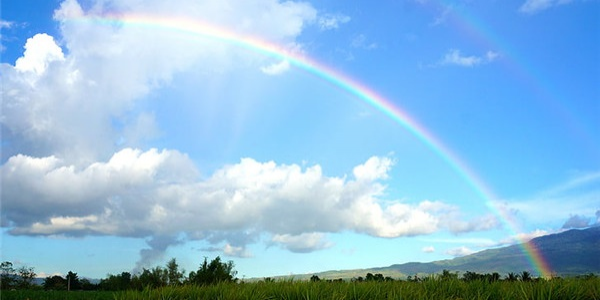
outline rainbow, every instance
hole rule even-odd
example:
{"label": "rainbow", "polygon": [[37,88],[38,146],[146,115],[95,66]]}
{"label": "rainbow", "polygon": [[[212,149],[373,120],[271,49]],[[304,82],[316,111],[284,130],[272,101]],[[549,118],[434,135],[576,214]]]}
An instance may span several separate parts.
{"label": "rainbow", "polygon": [[[568,125],[573,132],[587,140],[587,135],[574,116],[549,93],[540,80],[541,76],[535,76],[535,72],[526,68],[527,64],[521,59],[516,54],[509,44],[505,42],[480,18],[474,14],[466,7],[456,7],[441,0],[431,2],[431,6],[434,10],[446,12],[451,9],[452,13],[447,16],[449,23],[454,27],[467,36],[470,40],[475,41],[486,51],[491,50],[502,49],[501,56],[509,72],[516,75],[546,101],[540,106],[550,110],[554,114],[565,121],[563,123]],[[532,266],[543,277],[548,278],[552,276],[551,269],[548,263],[535,245],[526,239],[520,239],[517,234],[519,230],[516,222],[512,221],[508,213],[492,201],[495,198],[487,198],[486,204],[489,208],[498,215],[504,224],[519,241],[524,254],[526,255]],[[487,196],[494,196],[490,192]]]}
{"label": "rainbow", "polygon": [[[182,33],[234,45],[275,58],[287,61],[296,67],[305,70],[351,94],[373,107],[399,124],[416,137],[441,158],[485,201],[487,206],[500,217],[503,222],[513,233],[517,232],[516,228],[510,220],[510,216],[504,213],[494,202],[497,198],[487,184],[470,168],[468,164],[425,127],[400,107],[358,81],[330,67],[302,54],[251,36],[241,35],[229,30],[202,21],[137,14],[114,16],[110,15],[98,16],[84,16],[63,20],[63,22],[87,22],[105,24],[111,26],[132,26],[158,28]],[[551,270],[536,247],[528,242],[522,241],[523,251],[530,261],[534,269],[543,277],[551,276]]]}

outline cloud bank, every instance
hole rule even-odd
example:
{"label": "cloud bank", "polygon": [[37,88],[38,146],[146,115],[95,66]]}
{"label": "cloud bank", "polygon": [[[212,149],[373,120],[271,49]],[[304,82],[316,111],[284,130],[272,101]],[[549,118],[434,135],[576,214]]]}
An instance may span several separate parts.
{"label": "cloud bank", "polygon": [[[207,178],[201,178],[193,163],[186,155],[174,150],[142,150],[126,148],[116,153],[107,162],[96,162],[83,167],[77,167],[53,156],[38,158],[22,155],[13,156],[1,167],[3,182],[3,220],[7,220],[11,235],[112,235],[133,237],[160,236],[173,236],[183,232],[193,239],[210,237],[216,242],[221,231],[222,239],[233,243],[240,242],[238,237],[224,233],[251,229],[274,234],[273,241],[284,244],[295,250],[323,247],[321,232],[336,232],[350,230],[380,237],[395,237],[428,234],[444,228],[454,232],[482,229],[489,226],[470,226],[457,219],[457,207],[434,201],[411,204],[396,201],[382,203],[380,199],[386,188],[379,181],[386,177],[392,160],[384,157],[374,157],[355,167],[353,178],[324,176],[320,165],[303,168],[297,165],[280,165],[273,162],[259,162],[247,157],[236,164],[225,166]],[[302,246],[299,241],[312,241]]]}

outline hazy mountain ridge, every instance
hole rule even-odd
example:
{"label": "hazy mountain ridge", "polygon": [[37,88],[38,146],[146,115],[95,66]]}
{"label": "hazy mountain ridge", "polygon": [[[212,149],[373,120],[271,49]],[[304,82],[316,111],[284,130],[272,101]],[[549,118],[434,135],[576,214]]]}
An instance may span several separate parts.
{"label": "hazy mountain ridge", "polygon": [[[485,250],[469,255],[452,259],[436,261],[427,263],[413,262],[392,265],[387,267],[351,270],[330,271],[315,273],[322,278],[351,278],[359,276],[363,276],[367,273],[378,273],[395,278],[418,274],[426,274],[437,273],[446,270],[462,272],[470,271],[480,273],[490,273],[497,272],[504,275],[510,272],[518,273],[526,270],[535,276],[539,275],[537,270],[533,269],[529,257],[525,252],[522,243],[509,246]],[[554,275],[566,276],[593,273],[600,274],[600,226],[583,229],[573,229],[532,239],[530,243],[541,255],[550,267]],[[293,276],[294,278],[303,279],[312,275],[305,274]]]}

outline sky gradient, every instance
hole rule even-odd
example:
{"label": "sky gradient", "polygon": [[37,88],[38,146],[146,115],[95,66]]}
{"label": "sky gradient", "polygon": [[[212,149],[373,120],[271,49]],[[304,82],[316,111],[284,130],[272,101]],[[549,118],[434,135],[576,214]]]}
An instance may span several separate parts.
{"label": "sky gradient", "polygon": [[403,262],[447,259],[568,229],[598,225],[600,216],[600,7],[599,1],[446,1],[424,0],[384,1],[374,5],[357,1],[281,2],[274,0],[235,1],[75,0],[38,2],[30,0],[2,3],[1,20],[2,131],[1,174],[2,260],[35,267],[40,276],[77,272],[80,277],[94,278],[161,265],[174,256],[187,271],[195,270],[204,258],[219,256],[235,262],[240,277],[258,277],[384,266]]}

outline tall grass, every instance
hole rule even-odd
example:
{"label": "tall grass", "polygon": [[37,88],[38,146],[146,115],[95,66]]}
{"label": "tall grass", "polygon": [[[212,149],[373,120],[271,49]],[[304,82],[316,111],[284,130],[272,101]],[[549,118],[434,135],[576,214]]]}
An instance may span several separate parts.
{"label": "tall grass", "polygon": [[419,282],[396,281],[376,282],[333,282],[285,281],[242,283],[223,283],[205,286],[195,286],[191,285],[153,289],[148,288],[140,291],[134,290],[119,292],[69,292],[31,291],[2,291],[0,299],[23,299],[36,300],[40,299],[93,300],[127,300],[131,299],[156,300],[227,299],[260,300],[280,299],[285,300],[303,300],[326,299],[342,300],[377,299],[429,299],[433,300],[446,299],[514,299],[549,300],[553,299],[600,300],[600,278],[569,278],[523,282],[519,281],[512,282],[504,281],[489,282],[484,280],[464,281],[456,279],[448,280],[427,280]]}
{"label": "tall grass", "polygon": [[339,300],[380,299],[519,299],[572,299],[591,300],[600,299],[600,279],[556,279],[547,281],[543,280],[532,282],[513,282],[499,281],[495,282],[479,281],[466,282],[459,280],[450,280],[446,281],[430,280],[419,282],[323,282],[290,281],[245,283],[225,283],[201,287],[195,286],[167,287],[159,289],[148,289],[141,291],[129,291],[115,294],[115,300],[136,299],[176,300],[181,299],[229,299],[264,300],[271,299],[294,300],[331,299]]}

